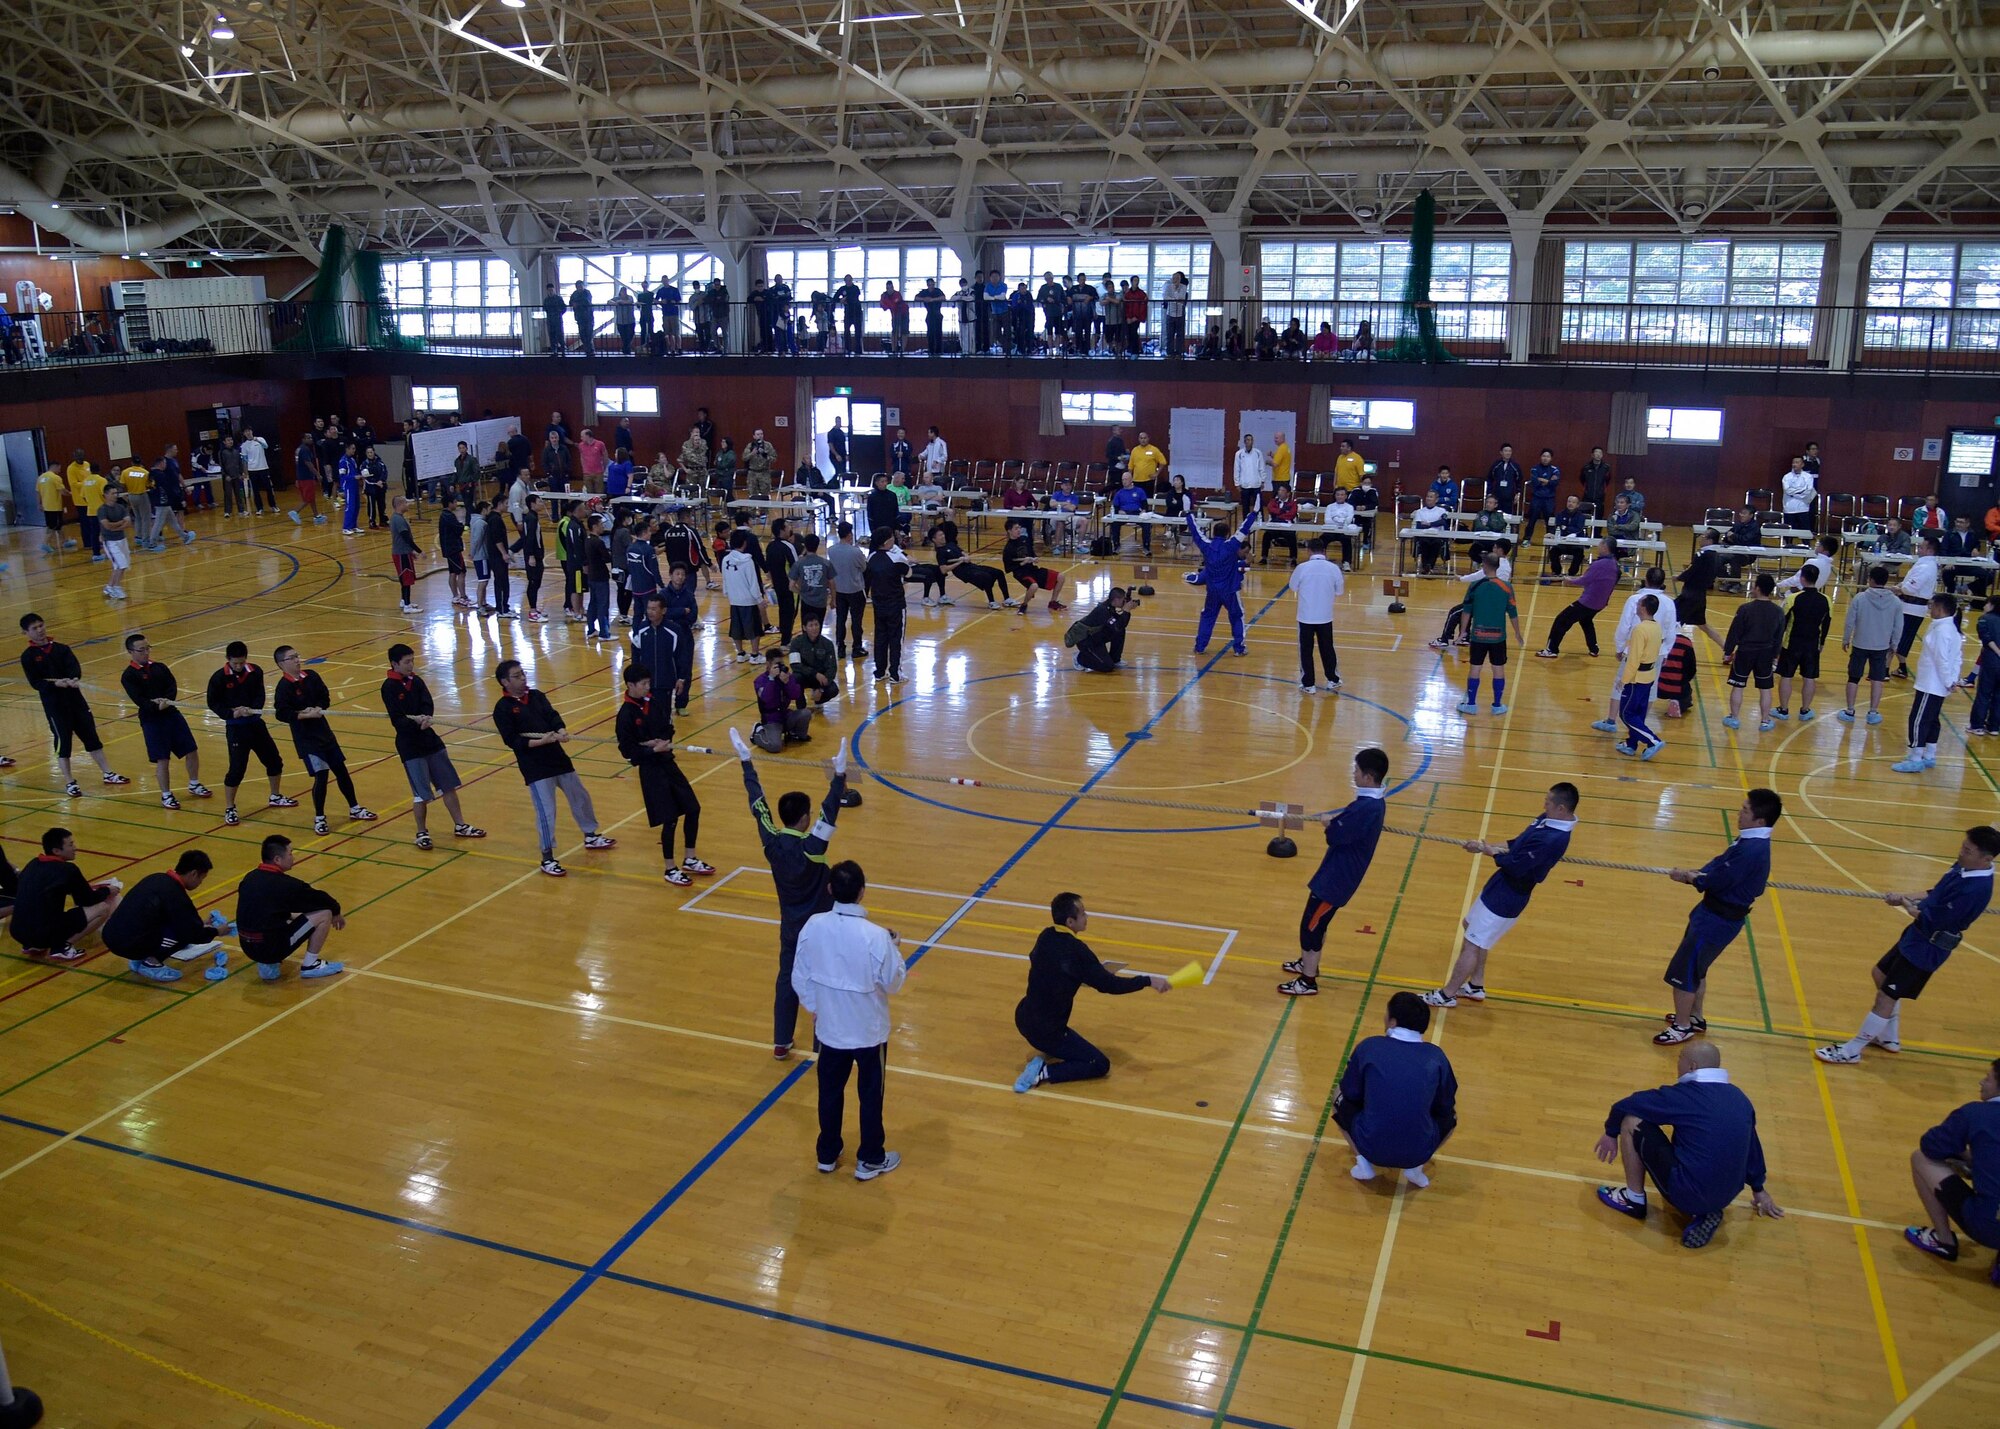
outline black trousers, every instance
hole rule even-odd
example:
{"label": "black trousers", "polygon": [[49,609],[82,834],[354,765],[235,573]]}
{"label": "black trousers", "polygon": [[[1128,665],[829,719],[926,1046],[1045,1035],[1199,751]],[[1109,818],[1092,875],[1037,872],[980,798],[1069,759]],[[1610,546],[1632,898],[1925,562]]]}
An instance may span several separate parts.
{"label": "black trousers", "polygon": [[1046,1060],[1046,1080],[1053,1084],[1102,1078],[1108,1075],[1112,1065],[1109,1058],[1098,1048],[1071,1028],[1066,1028],[1056,1037],[1039,1036],[1028,1040]]}
{"label": "black trousers", "polygon": [[1571,629],[1580,625],[1583,630],[1587,647],[1592,655],[1598,654],[1599,648],[1595,619],[1598,612],[1582,605],[1580,601],[1574,601],[1559,614],[1550,631],[1545,648],[1559,653],[1562,640]]}
{"label": "black trousers", "polygon": [[1903,625],[1896,649],[1899,660],[1906,663],[1908,654],[1914,645],[1924,620],[1923,615],[1912,615],[1906,611],[1903,615]]}
{"label": "black trousers", "polygon": [[278,504],[273,485],[271,471],[267,468],[260,471],[249,472],[249,480],[255,511],[260,512],[265,511],[267,503],[270,510],[274,512],[278,511]]}
{"label": "black trousers", "polygon": [[796,597],[789,584],[774,583],[773,593],[777,609],[780,642],[788,645],[793,636],[796,617]]}
{"label": "black trousers", "polygon": [[547,344],[551,356],[560,357],[565,356],[565,349],[562,320],[554,317],[545,317]]}
{"label": "black trousers", "polygon": [[789,1047],[794,1043],[800,1002],[792,981],[798,933],[804,924],[802,919],[798,927],[788,929],[780,922],[780,956],[774,991],[773,1045]]}
{"label": "black trousers", "polygon": [[875,608],[875,630],[874,673],[878,679],[887,675],[901,678],[900,664],[906,611],[902,608],[886,609],[878,604]]}
{"label": "black trousers", "polygon": [[226,733],[228,763],[224,779],[225,790],[233,790],[242,783],[250,757],[255,754],[267,775],[275,777],[281,773],[283,766],[281,757],[267,726],[259,719],[227,726]]}
{"label": "black trousers", "polygon": [[1518,544],[1524,546],[1531,542],[1537,530],[1546,527],[1552,527],[1554,515],[1554,507],[1550,504],[1531,502],[1521,530]]}
{"label": "black trousers", "polygon": [[1086,670],[1099,673],[1109,673],[1116,669],[1122,659],[1125,633],[1124,629],[1116,629],[1107,633],[1081,642],[1076,648],[1076,657]]}
{"label": "black trousers", "polygon": [[365,489],[368,517],[371,526],[387,525],[386,492],[384,488],[370,486]]}
{"label": "black trousers", "polygon": [[1271,531],[1267,530],[1262,533],[1260,559],[1267,562],[1274,542],[1282,543],[1287,547],[1294,566],[1298,561],[1298,546],[1297,533],[1288,531]]}
{"label": "black trousers", "polygon": [[1297,626],[1302,684],[1315,684],[1314,650],[1316,645],[1319,660],[1329,682],[1337,677],[1337,658],[1333,638],[1332,623],[1302,623]]}
{"label": "black trousers", "polygon": [[524,578],[526,587],[525,604],[528,610],[538,609],[539,596],[545,570],[545,563],[538,559],[524,561]]}
{"label": "black trousers", "polygon": [[510,608],[511,584],[508,566],[503,557],[488,560],[488,569],[492,585],[493,603],[498,611],[505,612]]}
{"label": "black trousers", "polygon": [[846,632],[851,623],[853,641],[852,648],[858,653],[865,652],[866,646],[863,636],[863,613],[867,604],[865,592],[835,592],[835,605],[833,631],[838,657],[845,658],[849,647],[845,638]]}
{"label": "black trousers", "polygon": [[843,1149],[843,1129],[845,1094],[851,1071],[856,1074],[860,1129],[858,1162],[869,1165],[879,1164],[885,1157],[883,1113],[887,1044],[867,1048],[843,1049],[821,1046],[817,1054],[819,1132],[816,1147],[818,1164],[833,1165]]}

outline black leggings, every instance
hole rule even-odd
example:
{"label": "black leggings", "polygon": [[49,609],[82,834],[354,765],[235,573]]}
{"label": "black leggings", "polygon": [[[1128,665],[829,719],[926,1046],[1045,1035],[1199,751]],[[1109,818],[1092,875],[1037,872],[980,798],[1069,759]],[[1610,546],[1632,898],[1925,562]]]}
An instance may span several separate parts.
{"label": "black leggings", "polygon": [[313,807],[316,816],[324,815],[329,775],[337,784],[350,809],[359,805],[358,795],[346,765],[342,761],[333,763],[329,768],[323,768],[315,772],[312,790]]}
{"label": "black leggings", "polygon": [[282,760],[268,729],[262,720],[242,725],[230,726],[226,732],[228,763],[224,779],[225,790],[233,790],[242,783],[251,755],[255,754],[267,775],[277,777],[283,769]]}
{"label": "black leggings", "polygon": [[684,826],[686,846],[692,851],[698,843],[700,812],[698,807],[691,812],[669,818],[660,825],[660,839],[663,855],[669,867],[675,863],[676,824]]}
{"label": "black leggings", "polygon": [[923,596],[928,599],[933,593],[933,587],[941,595],[944,590],[944,576],[939,566],[932,564],[912,565],[909,574],[921,583]]}
{"label": "black leggings", "polygon": [[1596,655],[1599,649],[1597,633],[1594,621],[1598,611],[1584,606],[1578,601],[1574,601],[1559,614],[1550,631],[1545,648],[1553,652],[1559,652],[1562,640],[1571,628],[1581,625],[1590,654]]}

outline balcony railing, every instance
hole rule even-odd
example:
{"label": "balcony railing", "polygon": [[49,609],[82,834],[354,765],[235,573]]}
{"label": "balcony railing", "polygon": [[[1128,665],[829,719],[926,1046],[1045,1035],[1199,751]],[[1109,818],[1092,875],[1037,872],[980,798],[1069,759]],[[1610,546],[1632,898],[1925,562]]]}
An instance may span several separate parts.
{"label": "balcony railing", "polygon": [[898,320],[874,302],[855,315],[799,303],[775,310],[744,303],[684,305],[671,316],[657,309],[625,330],[611,306],[594,308],[587,342],[569,309],[555,334],[541,309],[435,307],[385,310],[356,303],[321,311],[290,301],[234,307],[43,313],[6,334],[5,367],[132,362],[233,354],[410,351],[460,357],[583,355],[650,361],[688,357],[987,356],[1298,363],[1397,362],[1771,371],[1848,370],[1925,374],[2000,374],[2000,309],[1437,302],[1420,315],[1383,301],[1190,300],[1179,313],[1155,299],[1138,329],[1106,325],[1099,310],[1086,327],[1067,309],[1053,328],[1043,310],[962,314],[955,301],[941,306],[934,345],[929,315],[915,304]]}

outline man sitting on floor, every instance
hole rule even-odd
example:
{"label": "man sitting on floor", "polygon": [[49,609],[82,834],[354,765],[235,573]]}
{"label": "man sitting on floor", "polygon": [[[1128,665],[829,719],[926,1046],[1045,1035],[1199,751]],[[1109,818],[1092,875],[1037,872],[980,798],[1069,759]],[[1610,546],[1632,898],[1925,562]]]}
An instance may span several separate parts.
{"label": "man sitting on floor", "polygon": [[1644,1181],[1649,1174],[1669,1204],[1688,1218],[1680,1243],[1691,1250],[1706,1246],[1721,1224],[1723,1212],[1746,1183],[1751,1188],[1756,1214],[1776,1218],[1784,1214],[1765,1189],[1766,1169],[1752,1104],[1729,1080],[1717,1043],[1708,1041],[1683,1044],[1676,1083],[1632,1094],[1613,1104],[1595,1149],[1600,1162],[1622,1161],[1626,1181],[1622,1187],[1599,1186],[1598,1198],[1607,1208],[1643,1221],[1649,1205]]}
{"label": "man sitting on floor", "polygon": [[20,869],[10,931],[26,952],[60,962],[78,962],[84,955],[74,942],[104,922],[115,910],[122,885],[114,878],[91,885],[76,866],[77,850],[73,834],[65,828],[52,828],[42,835],[42,853]]}
{"label": "man sitting on floor", "polygon": [[300,977],[312,979],[343,973],[345,964],[323,960],[320,954],[331,932],[346,927],[338,900],[289,873],[295,861],[290,839],[274,834],[262,841],[259,864],[239,883],[237,921],[244,953],[256,964],[259,976],[266,982],[279,980],[284,959],[303,943],[305,951]]}
{"label": "man sitting on floor", "polygon": [[210,857],[199,849],[184,850],[171,872],[158,872],[144,876],[120,902],[103,927],[104,946],[114,955],[126,959],[133,972],[154,982],[168,983],[180,980],[182,973],[165,961],[193,961],[213,954],[222,946],[202,920],[189,894],[201,885],[213,867]]}

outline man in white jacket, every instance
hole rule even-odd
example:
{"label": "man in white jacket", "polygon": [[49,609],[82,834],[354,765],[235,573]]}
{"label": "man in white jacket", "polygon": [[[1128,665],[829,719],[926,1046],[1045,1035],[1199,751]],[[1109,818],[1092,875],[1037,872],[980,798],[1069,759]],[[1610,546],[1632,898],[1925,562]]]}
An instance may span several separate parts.
{"label": "man in white jacket", "polygon": [[1241,436],[1241,447],[1235,455],[1233,475],[1242,509],[1246,517],[1260,509],[1263,495],[1269,484],[1269,474],[1263,455],[1255,448],[1253,436],[1246,432]]}
{"label": "man in white jacket", "polygon": [[1781,504],[1785,525],[1794,529],[1809,532],[1814,528],[1814,515],[1817,499],[1816,476],[1806,469],[1803,457],[1794,457],[1787,472],[1781,475]]}
{"label": "man in white jacket", "polygon": [[1932,621],[1924,634],[1914,685],[1915,689],[1908,719],[1908,753],[1905,759],[1891,766],[1896,772],[1915,773],[1935,767],[1943,704],[1959,681],[1962,667],[1963,637],[1956,624],[1958,607],[1955,595],[1939,591],[1930,600],[1928,611]]}
{"label": "man in white jacket", "polygon": [[1315,645],[1325,673],[1324,691],[1331,694],[1341,687],[1333,636],[1334,604],[1345,588],[1341,567],[1326,559],[1327,537],[1315,535],[1309,543],[1309,558],[1291,573],[1290,585],[1297,602],[1298,639],[1303,693],[1312,694],[1322,687],[1316,684],[1314,658]]}
{"label": "man in white jacket", "polygon": [[887,1046],[891,1029],[888,996],[902,988],[907,973],[896,931],[870,923],[860,901],[867,885],[861,866],[850,860],[837,863],[828,873],[833,909],[810,917],[800,932],[792,973],[792,987],[815,1020],[819,1122],[816,1165],[823,1175],[836,1171],[842,1149],[845,1090],[851,1072],[857,1072],[860,1133],[855,1179],[866,1182],[897,1168],[900,1155],[886,1149],[883,1114]]}
{"label": "man in white jacket", "polygon": [[947,475],[949,463],[948,446],[935,425],[928,428],[929,439],[922,453],[923,474],[927,481],[942,485]]}

